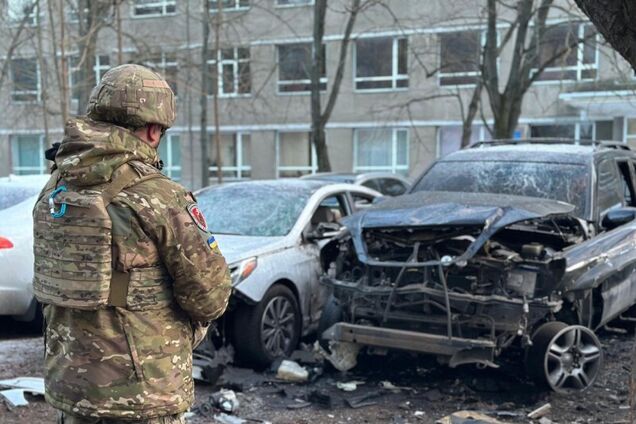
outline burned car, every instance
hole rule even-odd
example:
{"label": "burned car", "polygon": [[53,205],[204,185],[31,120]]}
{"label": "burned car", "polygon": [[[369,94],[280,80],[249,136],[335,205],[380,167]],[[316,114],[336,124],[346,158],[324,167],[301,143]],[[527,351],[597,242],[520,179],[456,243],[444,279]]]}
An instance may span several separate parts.
{"label": "burned car", "polygon": [[636,231],[635,155],[626,145],[606,143],[582,145],[564,141],[535,140],[487,143],[451,154],[436,162],[417,180],[409,194],[384,201],[377,206],[342,220],[346,230],[322,251],[323,283],[333,288],[333,296],[322,317],[322,335],[334,348],[351,343],[378,349],[394,348],[436,355],[452,367],[467,363],[496,367],[501,353],[514,347],[525,353],[527,369],[534,379],[558,392],[584,390],[593,384],[601,369],[603,352],[595,331],[621,315],[636,302]]}

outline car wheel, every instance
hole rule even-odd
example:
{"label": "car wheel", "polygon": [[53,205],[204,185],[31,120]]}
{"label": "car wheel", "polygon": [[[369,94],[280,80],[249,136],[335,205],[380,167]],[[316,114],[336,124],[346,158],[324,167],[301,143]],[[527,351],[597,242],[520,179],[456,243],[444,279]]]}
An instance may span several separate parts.
{"label": "car wheel", "polygon": [[343,315],[343,308],[339,301],[332,295],[330,295],[327,300],[323,308],[318,326],[318,341],[322,348],[329,352],[329,341],[322,336],[323,332],[335,324],[342,321]]}
{"label": "car wheel", "polygon": [[580,325],[567,325],[561,322],[549,322],[541,326],[535,333],[532,339],[533,344],[527,353],[526,363],[528,371],[533,379],[541,385],[549,387],[553,391],[563,393],[585,390],[593,385],[601,370],[603,354],[600,342],[592,330]]}
{"label": "car wheel", "polygon": [[254,306],[245,305],[236,311],[233,326],[233,338],[237,356],[244,361],[257,366],[267,366],[278,358],[290,356],[299,342],[302,320],[300,314],[300,310],[297,299],[291,290],[283,285],[277,284],[270,288],[262,300]]}

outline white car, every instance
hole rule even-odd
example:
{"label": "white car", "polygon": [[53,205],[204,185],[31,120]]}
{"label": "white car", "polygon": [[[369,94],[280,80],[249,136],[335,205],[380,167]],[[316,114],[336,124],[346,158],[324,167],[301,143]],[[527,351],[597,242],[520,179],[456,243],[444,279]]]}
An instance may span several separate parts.
{"label": "white car", "polygon": [[0,178],[0,315],[6,315],[11,316],[18,320],[29,322],[34,329],[41,329],[41,311],[32,293],[33,265],[33,233],[32,210],[40,191],[48,179],[47,175],[35,176],[13,176]]}
{"label": "white car", "polygon": [[232,271],[233,293],[229,311],[218,324],[222,334],[230,340],[239,358],[254,365],[267,365],[279,357],[288,356],[296,347],[300,337],[316,329],[327,294],[327,289],[318,282],[321,273],[320,247],[339,230],[339,219],[371,204],[380,193],[362,186],[350,184],[333,184],[323,181],[292,179],[241,182],[202,189],[196,195],[199,206],[206,217],[208,225]]}

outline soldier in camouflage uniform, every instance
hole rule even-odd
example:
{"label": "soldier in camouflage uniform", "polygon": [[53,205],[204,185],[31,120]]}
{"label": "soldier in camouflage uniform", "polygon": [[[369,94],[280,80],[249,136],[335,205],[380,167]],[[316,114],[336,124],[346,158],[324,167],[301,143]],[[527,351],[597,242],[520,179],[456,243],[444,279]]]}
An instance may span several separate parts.
{"label": "soldier in camouflage uniform", "polygon": [[208,324],[224,312],[232,288],[228,268],[192,195],[159,172],[157,148],[162,133],[173,124],[175,117],[174,94],[166,82],[157,74],[142,66],[123,65],[110,70],[92,92],[86,116],[72,119],[66,125],[64,138],[55,157],[55,170],[34,208],[35,295],[43,305],[46,324],[45,337],[46,400],[59,411],[58,423],[183,423],[183,413],[193,404],[192,350],[205,334]]}

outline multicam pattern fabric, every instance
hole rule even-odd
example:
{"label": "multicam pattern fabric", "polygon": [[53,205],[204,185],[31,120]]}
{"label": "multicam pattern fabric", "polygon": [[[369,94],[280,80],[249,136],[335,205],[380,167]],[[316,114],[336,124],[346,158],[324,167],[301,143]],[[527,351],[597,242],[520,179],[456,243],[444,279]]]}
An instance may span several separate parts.
{"label": "multicam pattern fabric", "polygon": [[161,417],[145,420],[140,420],[132,421],[116,419],[90,418],[70,415],[59,411],[57,419],[57,424],[186,424],[186,422],[184,414],[179,414]]}
{"label": "multicam pattern fabric", "polygon": [[[69,185],[87,189],[108,182],[119,167],[128,162],[141,179],[118,194],[107,208],[112,224],[112,267],[130,276],[125,307],[104,306],[91,311],[52,305],[45,305],[45,376],[46,398],[54,407],[74,416],[130,420],[144,420],[184,413],[193,402],[192,349],[205,332],[206,323],[219,317],[225,310],[231,289],[230,277],[224,258],[206,244],[210,234],[200,229],[187,211],[195,201],[181,186],[164,177],[144,179],[156,171],[157,154],[131,132],[121,127],[97,123],[89,119],[76,119],[68,122],[65,138],[56,156],[56,164],[62,177]],[[81,260],[73,251],[76,245],[59,242],[60,255],[67,251],[72,262]],[[46,201],[45,195],[58,181],[52,178],[38,201]],[[36,235],[47,230],[36,224]],[[73,228],[73,221],[67,223],[70,232]],[[81,252],[87,258],[91,252]]]}
{"label": "multicam pattern fabric", "polygon": [[174,94],[168,84],[160,75],[141,65],[127,64],[115,67],[106,72],[99,83],[92,91],[87,109],[87,116],[92,119],[135,128],[151,123],[161,124],[166,129],[173,125],[176,115],[176,107]]}

